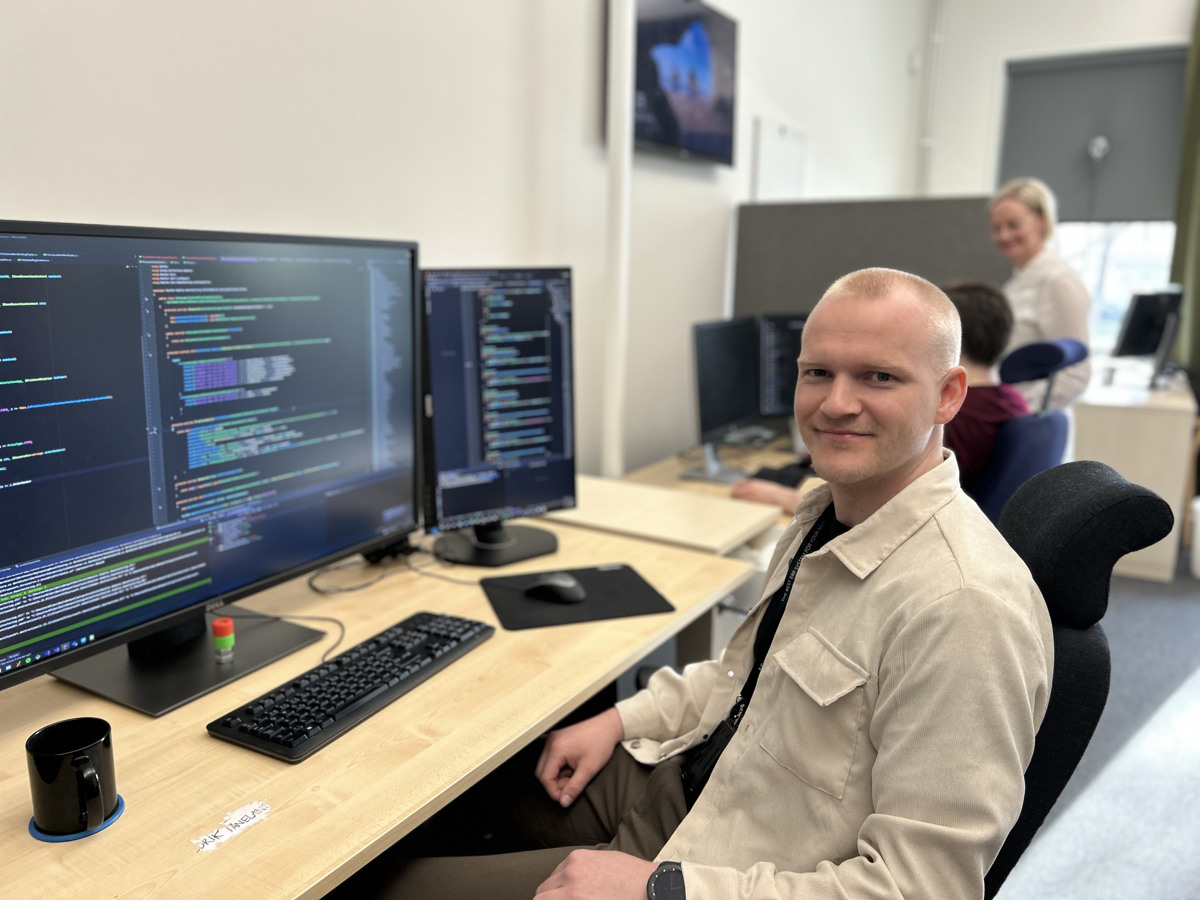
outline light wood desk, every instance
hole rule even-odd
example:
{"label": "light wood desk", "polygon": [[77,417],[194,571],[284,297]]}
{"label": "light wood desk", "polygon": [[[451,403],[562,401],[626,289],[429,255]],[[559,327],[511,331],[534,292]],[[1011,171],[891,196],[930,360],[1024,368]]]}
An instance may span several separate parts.
{"label": "light wood desk", "polygon": [[[631,564],[676,607],[673,613],[509,632],[499,628],[495,636],[307,760],[294,766],[212,738],[204,730],[208,722],[318,663],[332,636],[156,720],[126,709],[44,676],[0,694],[0,883],[8,897],[237,898],[318,897],[361,867],[690,622],[752,575],[751,567],[741,561],[539,520],[559,537],[560,552],[498,570],[434,569],[460,579],[620,562]],[[31,812],[23,743],[30,733],[51,721],[83,715],[103,716],[113,727],[118,790],[127,805],[122,817],[104,831],[79,841],[54,844],[36,842],[26,831]],[[499,624],[481,590],[408,572],[398,563],[398,574],[359,592],[317,596],[298,579],[241,602],[264,612],[337,617],[347,625],[343,649],[420,610],[446,612]],[[270,806],[268,816],[207,853],[192,843],[220,826],[228,813],[257,802]],[[358,566],[325,576],[323,583],[363,580],[375,571]]]}
{"label": "light wood desk", "polygon": [[[698,448],[647,465],[625,475],[623,480],[639,484],[716,497],[729,498],[731,486],[715,482],[683,478],[681,473],[698,465],[703,458]],[[772,441],[762,448],[721,447],[721,462],[728,467],[742,469],[749,477],[761,467],[780,468],[795,463],[798,458],[792,447],[790,437],[784,436]],[[756,504],[776,512],[776,527],[761,533],[758,537],[759,542],[773,543],[793,517],[773,505]],[[808,490],[821,483],[820,479],[810,474],[799,487],[803,490]]]}
{"label": "light wood desk", "polygon": [[1086,393],[1074,404],[1075,430],[1074,458],[1095,460],[1108,464],[1128,480],[1153,490],[1169,504],[1175,517],[1175,526],[1167,537],[1148,548],[1126,555],[1114,566],[1114,574],[1168,583],[1175,577],[1184,509],[1189,468],[1194,465],[1192,450],[1197,410],[1195,398],[1184,376],[1174,377],[1163,389],[1149,390],[1149,367],[1117,361],[1112,384],[1106,384],[1106,366],[1098,365]]}
{"label": "light wood desk", "polygon": [[[707,481],[681,478],[682,472],[701,464],[702,454],[698,448],[692,451],[671,456],[626,474],[622,479],[631,482],[726,498],[730,496],[730,485]],[[783,436],[760,448],[721,446],[720,457],[724,465],[745,471],[748,478],[761,467],[780,468],[796,462],[797,456],[791,445],[790,438]]]}
{"label": "light wood desk", "polygon": [[723,496],[687,493],[660,486],[626,480],[620,481],[585,475],[577,475],[577,508],[549,513],[549,517],[559,521],[654,540],[658,540],[706,552],[725,555],[771,528],[779,518],[776,511],[767,505],[728,498],[728,485]]}

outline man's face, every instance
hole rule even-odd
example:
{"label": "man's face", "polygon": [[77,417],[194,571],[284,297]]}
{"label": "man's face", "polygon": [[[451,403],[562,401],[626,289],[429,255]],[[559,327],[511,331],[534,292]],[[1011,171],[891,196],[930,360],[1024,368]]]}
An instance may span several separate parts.
{"label": "man's face", "polygon": [[957,367],[944,377],[936,377],[932,325],[923,302],[901,289],[888,297],[872,299],[844,295],[823,300],[810,316],[804,328],[794,408],[801,434],[812,456],[814,471],[833,486],[840,519],[844,508],[861,500],[871,512],[942,460],[939,426],[953,417],[966,393]]}

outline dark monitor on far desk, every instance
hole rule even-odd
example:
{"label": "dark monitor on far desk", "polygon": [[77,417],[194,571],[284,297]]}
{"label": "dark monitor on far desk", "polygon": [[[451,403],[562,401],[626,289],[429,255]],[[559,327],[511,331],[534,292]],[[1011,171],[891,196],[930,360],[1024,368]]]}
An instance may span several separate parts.
{"label": "dark monitor on far desk", "polygon": [[760,404],[759,329],[755,317],[734,318],[693,324],[694,356],[700,436],[705,456],[703,464],[682,474],[687,478],[731,483],[745,477],[745,473],[723,467],[718,460],[716,446],[727,440],[740,429],[755,425],[761,417]]}
{"label": "dark monitor on far desk", "polygon": [[477,566],[498,566],[556,551],[556,537],[546,529],[505,524],[509,520],[576,505],[572,341],[572,280],[570,269],[426,270],[423,275],[426,328],[426,401],[425,530],[440,534],[433,553],[444,560]]}
{"label": "dark monitor on far desk", "polygon": [[0,221],[0,458],[0,688],[45,672],[157,716],[316,639],[321,633],[269,617],[237,618],[234,662],[216,663],[205,612],[353,552],[372,554],[401,542],[417,527],[417,257],[414,243]]}
{"label": "dark monitor on far desk", "polygon": [[764,417],[790,417],[793,413],[795,387],[797,382],[801,337],[807,316],[788,314],[773,314],[759,316],[761,412]]}
{"label": "dark monitor on far desk", "polygon": [[1154,366],[1150,387],[1156,387],[1168,369],[1170,355],[1178,331],[1182,293],[1180,288],[1174,286],[1163,291],[1139,293],[1134,295],[1126,312],[1116,344],[1112,353],[1113,357],[1132,356],[1153,356]]}

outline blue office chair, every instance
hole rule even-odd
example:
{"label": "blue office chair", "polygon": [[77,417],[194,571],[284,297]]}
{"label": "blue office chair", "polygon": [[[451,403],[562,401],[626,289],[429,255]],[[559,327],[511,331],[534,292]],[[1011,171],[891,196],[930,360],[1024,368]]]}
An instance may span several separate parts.
{"label": "blue office chair", "polygon": [[1031,477],[1062,462],[1068,435],[1068,421],[1064,411],[1047,409],[1054,378],[1059,370],[1087,358],[1088,352],[1086,345],[1072,339],[1059,339],[1022,346],[1007,356],[1000,365],[1000,379],[1007,384],[1046,379],[1045,395],[1040,409],[1029,415],[1013,419],[1000,426],[989,463],[971,491],[972,496],[991,521],[998,522],[1001,511],[1016,489]]}
{"label": "blue office chair", "polygon": [[999,373],[1002,382],[1010,384],[1046,379],[1046,390],[1038,413],[1046,412],[1055,378],[1058,372],[1087,358],[1088,350],[1086,345],[1075,339],[1064,338],[1027,344],[1014,350],[1001,362]]}

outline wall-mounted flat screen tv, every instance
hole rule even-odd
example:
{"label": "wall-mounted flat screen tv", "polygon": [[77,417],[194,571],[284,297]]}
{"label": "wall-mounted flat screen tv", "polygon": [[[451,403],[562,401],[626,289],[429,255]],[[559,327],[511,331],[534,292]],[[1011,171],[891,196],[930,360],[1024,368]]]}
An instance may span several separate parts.
{"label": "wall-mounted flat screen tv", "polygon": [[634,136],[636,148],[659,151],[682,157],[694,157],[732,165],[734,144],[736,80],[736,22],[697,0],[637,0]]}

